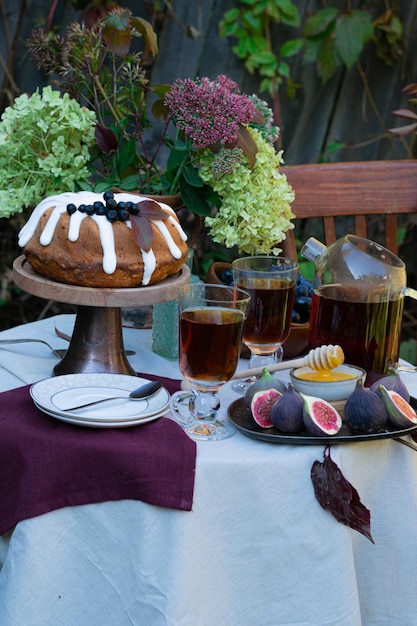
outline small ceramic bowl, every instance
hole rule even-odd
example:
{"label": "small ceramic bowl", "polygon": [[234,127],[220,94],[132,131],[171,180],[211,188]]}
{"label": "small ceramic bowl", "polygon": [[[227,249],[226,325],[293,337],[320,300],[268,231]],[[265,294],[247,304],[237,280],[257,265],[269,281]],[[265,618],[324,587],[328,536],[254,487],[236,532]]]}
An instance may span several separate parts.
{"label": "small ceramic bowl", "polygon": [[335,372],[345,372],[353,375],[353,377],[348,379],[335,381],[317,380],[308,380],[298,377],[304,372],[311,372],[310,368],[298,368],[290,370],[290,379],[292,384],[297,391],[307,395],[318,397],[330,402],[345,400],[352,394],[355,389],[358,379],[364,381],[366,376],[366,371],[359,367],[343,364],[333,370]]}

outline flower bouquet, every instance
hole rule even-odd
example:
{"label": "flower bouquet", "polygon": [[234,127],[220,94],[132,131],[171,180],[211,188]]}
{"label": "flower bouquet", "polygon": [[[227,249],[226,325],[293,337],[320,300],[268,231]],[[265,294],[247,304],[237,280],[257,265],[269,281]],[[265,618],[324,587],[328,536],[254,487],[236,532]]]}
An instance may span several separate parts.
{"label": "flower bouquet", "polygon": [[[78,24],[70,24],[64,37],[38,31],[33,34],[29,46],[37,66],[52,76],[57,75],[61,93],[48,86],[30,96],[24,94],[5,110],[0,123],[0,216],[6,217],[36,204],[45,196],[65,191],[86,190],[101,192],[114,188],[146,194],[179,194],[187,209],[204,219],[212,240],[229,248],[237,247],[239,254],[278,254],[280,243],[291,228],[293,191],[279,167],[282,162],[282,152],[276,152],[274,146],[279,130],[273,126],[271,111],[258,97],[241,94],[234,80],[222,75],[216,78],[179,79],[172,85],[150,85],[146,69],[157,52],[156,38],[149,23],[132,15],[129,10],[118,8],[91,28]],[[161,131],[159,139],[150,144],[148,135],[158,127]],[[133,43],[142,38],[143,52],[133,52]]]}

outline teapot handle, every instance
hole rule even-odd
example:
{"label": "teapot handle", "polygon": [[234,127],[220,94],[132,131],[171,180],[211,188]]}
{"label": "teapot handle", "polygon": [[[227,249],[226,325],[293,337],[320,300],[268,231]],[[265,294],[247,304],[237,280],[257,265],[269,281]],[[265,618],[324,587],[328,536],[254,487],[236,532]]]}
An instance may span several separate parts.
{"label": "teapot handle", "polygon": [[417,290],[409,287],[405,287],[403,290],[403,294],[404,296],[408,296],[416,300],[417,300]]}

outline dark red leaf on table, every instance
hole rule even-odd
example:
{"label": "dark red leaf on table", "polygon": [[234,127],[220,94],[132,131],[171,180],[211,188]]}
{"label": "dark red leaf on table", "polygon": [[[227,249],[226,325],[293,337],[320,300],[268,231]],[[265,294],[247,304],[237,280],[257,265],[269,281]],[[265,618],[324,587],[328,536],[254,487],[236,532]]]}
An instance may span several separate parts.
{"label": "dark red leaf on table", "polygon": [[317,461],[314,462],[311,470],[311,477],[313,484],[316,498],[322,507],[333,515],[337,521],[361,533],[373,543],[374,542],[370,532],[370,512],[362,503],[356,489],[346,480],[338,466],[330,457],[330,447],[328,446],[324,449],[323,462]]}

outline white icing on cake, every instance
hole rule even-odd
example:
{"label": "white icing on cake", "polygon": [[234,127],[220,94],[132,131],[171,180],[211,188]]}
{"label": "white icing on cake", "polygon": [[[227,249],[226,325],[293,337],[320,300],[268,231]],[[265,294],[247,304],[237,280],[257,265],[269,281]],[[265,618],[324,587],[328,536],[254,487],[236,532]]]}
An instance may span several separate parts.
{"label": "white icing on cake", "polygon": [[[40,243],[44,246],[49,245],[52,241],[56,227],[62,214],[67,212],[67,205],[72,203],[78,206],[82,204],[91,205],[98,201],[103,201],[102,194],[85,191],[81,192],[69,192],[48,197],[43,200],[33,211],[28,221],[20,231],[18,242],[20,247],[24,248],[33,235],[46,209],[54,208],[40,236]],[[103,215],[89,215],[77,211],[70,216],[68,232],[69,241],[74,242],[78,240],[81,224],[84,219],[93,219],[98,227],[103,254],[103,271],[108,274],[112,274],[116,269],[117,261],[112,223]],[[181,251],[174,241],[163,220],[151,220],[165,240],[168,250],[174,259],[181,259]],[[152,249],[147,252],[140,248],[144,267],[142,285],[146,286],[150,281],[156,266],[156,259]],[[186,241],[188,237],[175,217],[175,211],[165,203],[158,203],[161,208],[173,214],[168,219],[170,223],[174,225],[182,241]],[[126,193],[117,193],[113,195],[116,202],[134,202],[139,204],[149,198]],[[124,222],[127,228],[131,228],[131,221]]]}

